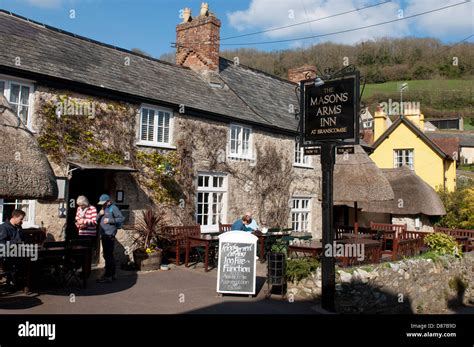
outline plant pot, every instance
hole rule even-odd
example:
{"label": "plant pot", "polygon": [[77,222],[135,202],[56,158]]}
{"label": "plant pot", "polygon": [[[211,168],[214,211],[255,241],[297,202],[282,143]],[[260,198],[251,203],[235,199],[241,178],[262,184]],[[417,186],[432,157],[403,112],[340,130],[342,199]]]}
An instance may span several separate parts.
{"label": "plant pot", "polygon": [[162,252],[160,251],[155,252],[151,253],[147,253],[142,250],[136,250],[133,252],[134,256],[134,261],[138,271],[148,271],[161,269],[160,268],[162,260]]}

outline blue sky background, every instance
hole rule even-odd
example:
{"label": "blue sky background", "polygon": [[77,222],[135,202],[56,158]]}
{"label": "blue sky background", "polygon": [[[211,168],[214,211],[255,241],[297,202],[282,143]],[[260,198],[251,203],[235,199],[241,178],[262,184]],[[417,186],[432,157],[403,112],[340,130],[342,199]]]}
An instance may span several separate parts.
{"label": "blue sky background", "polygon": [[[194,15],[198,15],[202,0],[0,0],[0,8],[70,32],[128,49],[139,48],[156,57],[168,52],[174,52],[170,45],[175,39],[175,27],[180,21],[180,9],[190,7]],[[211,9],[222,22],[221,38],[307,21],[380,2],[386,0],[207,0]],[[387,36],[398,37],[412,36],[423,37],[435,37],[446,43],[455,43],[473,34],[473,3],[470,2],[456,7],[417,18],[345,34],[331,36],[320,39],[298,40],[287,43],[263,45],[241,46],[266,50],[271,50],[301,47],[325,41],[353,44],[364,40]],[[346,15],[259,35],[224,41],[222,43],[256,42],[278,40],[322,34],[382,22],[452,4],[460,3],[465,0],[395,0],[386,4]],[[70,18],[70,10],[75,10],[75,19]],[[222,46],[222,50],[240,46]],[[468,41],[474,41],[472,36]]]}

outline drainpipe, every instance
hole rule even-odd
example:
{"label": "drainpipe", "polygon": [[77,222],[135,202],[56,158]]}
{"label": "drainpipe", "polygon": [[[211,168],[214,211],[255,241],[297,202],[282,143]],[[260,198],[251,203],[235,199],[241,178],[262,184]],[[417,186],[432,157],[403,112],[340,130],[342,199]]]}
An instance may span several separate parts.
{"label": "drainpipe", "polygon": [[447,157],[443,158],[443,190],[445,194],[446,192],[446,158]]}

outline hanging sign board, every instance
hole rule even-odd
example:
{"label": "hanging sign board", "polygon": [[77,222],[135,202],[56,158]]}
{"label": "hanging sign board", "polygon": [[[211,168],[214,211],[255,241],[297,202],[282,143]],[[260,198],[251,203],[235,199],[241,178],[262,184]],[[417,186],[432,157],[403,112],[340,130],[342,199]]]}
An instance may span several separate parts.
{"label": "hanging sign board", "polygon": [[219,249],[218,266],[217,289],[218,293],[249,294],[254,295],[256,290],[256,247],[258,238],[251,233],[240,231],[230,231],[219,236]]}
{"label": "hanging sign board", "polygon": [[314,83],[304,85],[304,141],[328,141],[352,139],[355,140],[356,130],[356,126],[359,98],[359,76],[358,72],[338,78],[326,81],[320,86],[315,86]]}

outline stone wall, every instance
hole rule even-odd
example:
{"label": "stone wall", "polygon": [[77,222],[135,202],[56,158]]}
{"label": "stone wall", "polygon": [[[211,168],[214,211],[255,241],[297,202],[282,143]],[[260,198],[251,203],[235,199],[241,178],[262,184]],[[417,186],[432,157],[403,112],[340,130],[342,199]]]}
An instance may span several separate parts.
{"label": "stone wall", "polygon": [[[226,173],[228,179],[227,196],[227,213],[223,222],[231,223],[250,209],[259,223],[274,227],[273,220],[264,218],[261,212],[263,203],[267,212],[277,209],[267,199],[259,200],[255,194],[257,182],[252,182],[252,177],[248,176],[260,159],[255,155],[252,161],[230,158],[227,149],[229,133],[229,122],[219,122],[189,116],[185,114],[174,113],[173,140],[178,149],[157,149],[162,152],[176,151],[180,148],[178,144],[185,145],[192,143],[192,169],[195,179],[200,172]],[[321,206],[319,201],[321,178],[319,156],[312,156],[312,168],[302,168],[293,166],[294,140],[291,136],[267,132],[253,128],[253,150],[255,154],[258,145],[262,150],[261,154],[263,158],[266,154],[264,150],[267,144],[273,148],[281,159],[290,169],[289,177],[276,177],[289,182],[289,190],[284,192],[275,192],[283,198],[286,209],[286,227],[291,225],[289,198],[294,196],[311,198],[311,214],[310,227],[315,238],[321,238]],[[118,172],[110,176],[110,188],[107,192],[114,196],[116,190],[123,190],[125,195],[124,204],[129,205],[129,218],[126,224],[133,224],[136,218],[147,205],[153,204],[148,191],[141,183],[139,173],[122,173]],[[116,101],[55,89],[37,86],[34,96],[34,104],[33,127],[40,136],[42,117],[42,105],[51,100],[55,102],[61,97],[67,96],[74,99],[79,103],[98,103],[96,107],[105,107],[108,113],[109,101],[116,104]],[[64,240],[66,219],[58,217],[59,202],[46,202],[37,201],[36,206],[35,224],[44,226],[55,240]],[[187,213],[180,203],[175,205],[159,207],[167,210],[172,224],[182,224],[183,215]],[[122,104],[127,106],[127,117],[122,114],[118,115],[122,122],[135,124],[138,120],[140,105]],[[117,239],[120,243],[121,262],[126,262],[128,257],[125,251],[130,244],[128,232],[120,231]],[[64,160],[62,165],[55,163],[50,159],[55,175],[63,177],[69,175]],[[139,146],[139,150],[156,151],[156,148],[148,148]],[[136,114],[136,119],[127,121],[129,114]],[[261,177],[263,183],[270,183],[271,178]],[[116,147],[120,147],[120,139],[114,139]],[[194,197],[188,204],[195,205]],[[123,165],[133,166],[133,163],[127,162]],[[97,197],[90,197],[92,204]],[[129,142],[122,144],[128,148]],[[107,134],[100,134],[101,138]]]}
{"label": "stone wall", "polygon": [[[433,225],[428,216],[422,214],[418,215],[392,215],[392,224],[407,224],[407,230],[417,231],[430,232],[434,231]],[[419,228],[415,227],[415,221],[416,217],[420,217]]]}
{"label": "stone wall", "polygon": [[[282,180],[290,180],[289,191],[280,193],[287,196],[285,202],[287,209],[287,226],[291,225],[290,207],[287,200],[292,197],[311,197],[311,215],[310,228],[315,238],[321,238],[321,204],[318,198],[320,190],[321,175],[319,157],[313,156],[312,168],[302,168],[293,166],[294,144],[294,139],[288,136],[267,133],[257,129],[253,129],[253,160],[245,160],[229,157],[227,148],[229,125],[225,123],[206,121],[187,116],[180,116],[175,128],[175,139],[186,129],[193,129],[195,149],[193,153],[194,169],[196,175],[201,172],[226,173],[228,181],[227,212],[225,223],[231,223],[247,211],[252,211],[258,223],[272,226],[272,220],[266,220],[257,195],[259,181],[252,173],[252,168],[256,165],[258,160],[264,160],[256,156],[257,146],[264,149],[266,145],[275,148],[281,159],[291,166],[290,177],[276,177]],[[212,138],[221,136],[223,141],[219,141]],[[266,211],[276,207],[265,206]],[[202,129],[204,136],[200,135],[198,129]]]}
{"label": "stone wall", "polygon": [[[434,261],[430,259],[409,259],[397,262],[380,264],[376,266],[368,266],[357,268],[349,268],[337,271],[336,279],[336,310],[341,313],[446,313],[455,311],[461,304],[474,303],[474,254],[468,253],[461,259],[443,257]],[[289,283],[288,293],[294,296],[319,300],[321,295],[321,270],[319,267],[316,272],[298,284]]]}

